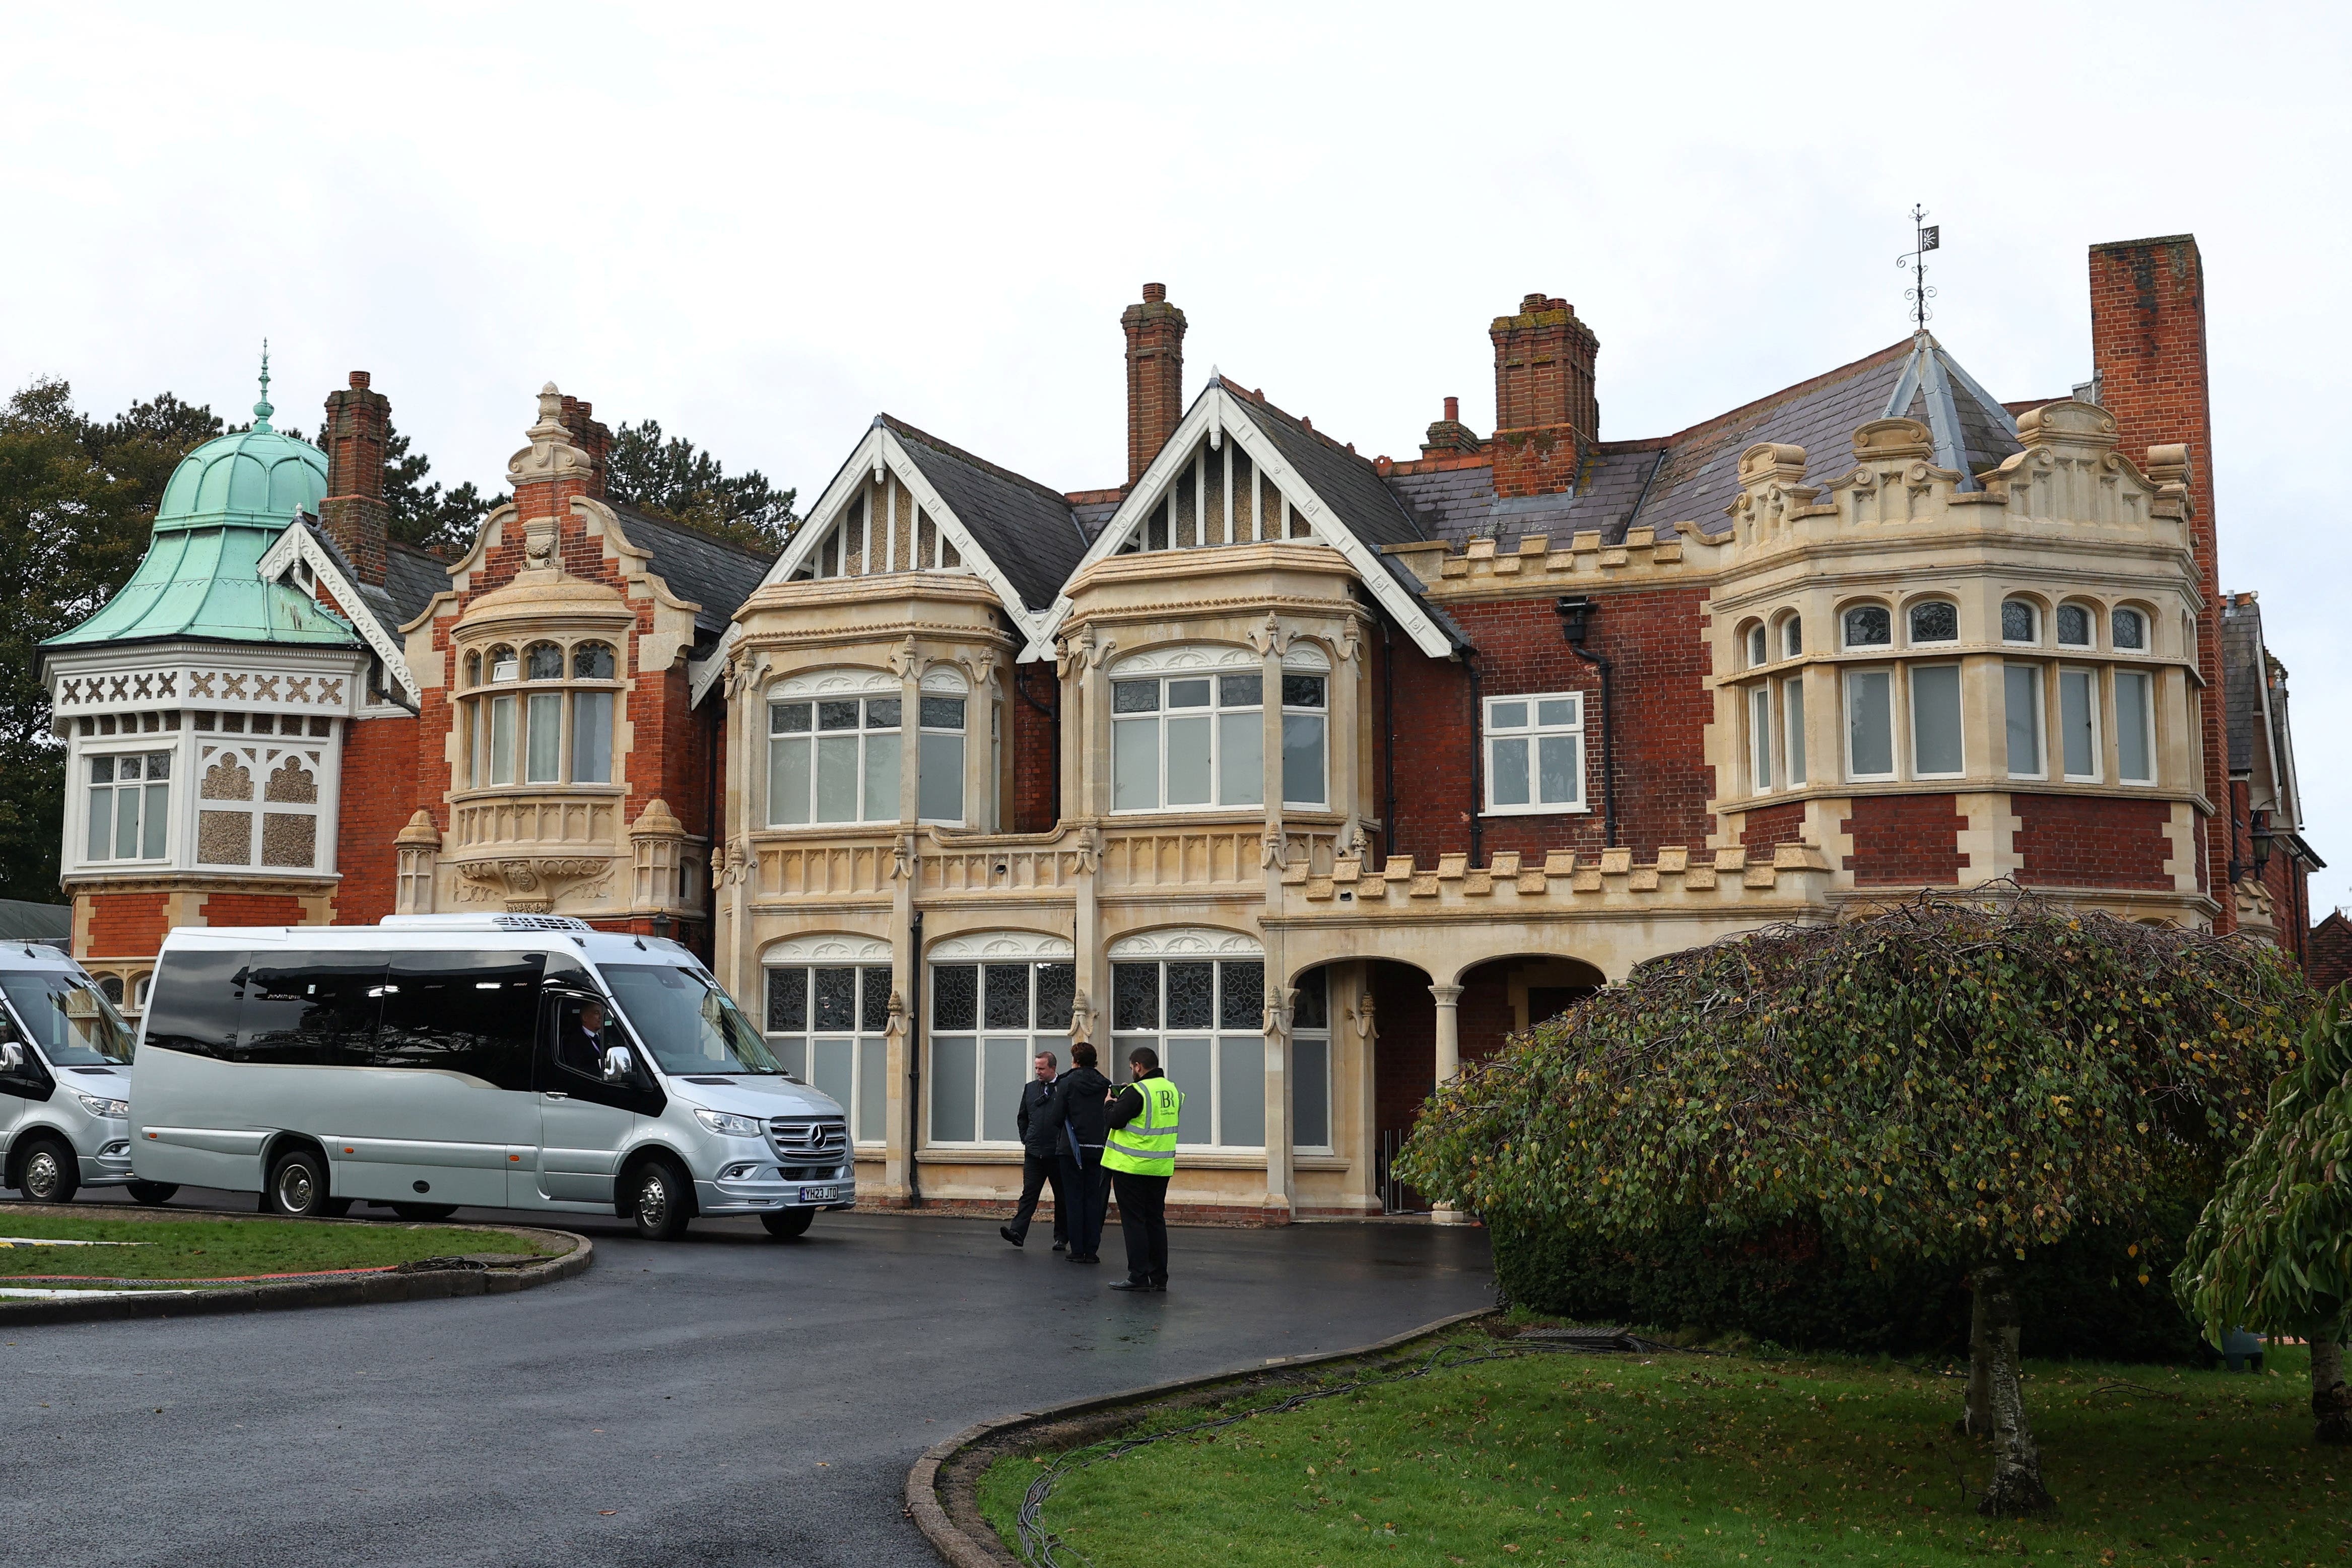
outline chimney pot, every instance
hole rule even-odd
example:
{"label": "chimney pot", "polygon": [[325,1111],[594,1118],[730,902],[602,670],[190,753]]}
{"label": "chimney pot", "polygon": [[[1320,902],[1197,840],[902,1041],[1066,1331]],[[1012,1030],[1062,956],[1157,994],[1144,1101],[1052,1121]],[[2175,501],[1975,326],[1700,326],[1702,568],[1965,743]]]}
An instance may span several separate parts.
{"label": "chimney pot", "polygon": [[1459,418],[1459,400],[1457,396],[1447,396],[1443,399],[1444,410],[1444,419],[1449,423],[1457,423]]}
{"label": "chimney pot", "polygon": [[1548,304],[1547,297],[1539,292],[1524,295],[1521,303],[1521,313],[1528,314],[1538,312],[1544,309]]}
{"label": "chimney pot", "polygon": [[349,385],[353,390],[365,390],[371,386],[371,373],[365,371],[352,371],[349,376]]}
{"label": "chimney pot", "polygon": [[1166,288],[1164,284],[1153,282],[1142,285],[1142,298],[1145,302],[1163,302],[1166,298]]}

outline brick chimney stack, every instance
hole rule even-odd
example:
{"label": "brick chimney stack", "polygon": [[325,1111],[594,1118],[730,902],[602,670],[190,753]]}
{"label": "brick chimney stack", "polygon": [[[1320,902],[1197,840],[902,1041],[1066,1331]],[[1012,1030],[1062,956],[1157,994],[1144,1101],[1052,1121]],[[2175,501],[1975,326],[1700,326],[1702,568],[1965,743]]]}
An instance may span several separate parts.
{"label": "brick chimney stack", "polygon": [[325,401],[327,422],[328,492],[320,505],[320,526],[350,561],[361,582],[381,585],[385,581],[389,506],[384,497],[386,443],[389,432],[389,400],[371,388],[368,371],[351,371],[348,388],[331,392]]}
{"label": "brick chimney stack", "polygon": [[1120,318],[1126,339],[1128,404],[1128,484],[1134,484],[1176,429],[1182,415],[1182,341],[1187,324],[1183,312],[1167,302],[1164,284],[1145,283],[1140,303],[1129,306]]}
{"label": "brick chimney stack", "polygon": [[1496,353],[1496,423],[1493,451],[1496,495],[1508,497],[1565,491],[1572,486],[1582,460],[1597,440],[1598,416],[1594,371],[1598,340],[1566,301],[1534,293],[1524,297],[1517,314],[1495,318],[1489,331]]}
{"label": "brick chimney stack", "polygon": [[[2180,444],[2187,448],[2191,543],[2207,612],[2198,620],[2198,664],[2209,697],[2200,705],[2206,797],[2216,803],[2229,801],[2221,643],[2221,601],[2219,583],[2203,280],[2200,250],[2192,235],[2095,245],[2088,252],[2094,361],[2098,400],[2117,421],[2121,453],[2146,466],[2148,447]],[[2225,933],[2236,925],[2234,901],[2226,890],[2231,850],[2221,823],[2206,832],[2206,885],[2221,904],[2214,929]]]}
{"label": "brick chimney stack", "polygon": [[589,497],[601,500],[605,497],[612,435],[606,425],[593,419],[593,403],[567,395],[562,398],[561,418],[573,445],[589,457],[593,470],[584,494]]}
{"label": "brick chimney stack", "polygon": [[1479,451],[1482,444],[1478,436],[1459,420],[1459,397],[1448,396],[1443,400],[1444,413],[1442,420],[1429,424],[1421,451],[1425,458],[1452,454],[1474,454]]}

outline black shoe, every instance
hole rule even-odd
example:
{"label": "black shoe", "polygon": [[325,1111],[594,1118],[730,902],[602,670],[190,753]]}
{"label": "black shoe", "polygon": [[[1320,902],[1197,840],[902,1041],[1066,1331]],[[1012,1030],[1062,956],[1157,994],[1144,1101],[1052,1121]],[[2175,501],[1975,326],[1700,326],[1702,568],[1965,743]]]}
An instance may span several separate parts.
{"label": "black shoe", "polygon": [[1146,1282],[1129,1280],[1112,1282],[1108,1288],[1113,1291],[1149,1293],[1156,1288]]}
{"label": "black shoe", "polygon": [[1000,1235],[1007,1241],[1017,1248],[1024,1247],[1024,1239],[1023,1235],[1015,1233],[1009,1225],[1000,1227]]}
{"label": "black shoe", "polygon": [[1062,1252],[1066,1250],[1066,1240],[1057,1239],[1052,1245],[1052,1251]]}
{"label": "black shoe", "polygon": [[1155,1292],[1165,1293],[1168,1289],[1168,1283],[1164,1281],[1152,1283],[1150,1288]]}

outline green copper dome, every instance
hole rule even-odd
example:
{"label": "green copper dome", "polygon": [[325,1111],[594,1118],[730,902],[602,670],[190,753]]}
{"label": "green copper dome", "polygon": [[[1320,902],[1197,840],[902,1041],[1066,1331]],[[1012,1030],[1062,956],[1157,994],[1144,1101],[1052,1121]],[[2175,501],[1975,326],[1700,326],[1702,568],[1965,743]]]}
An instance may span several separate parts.
{"label": "green copper dome", "polygon": [[254,406],[255,423],[249,430],[218,437],[198,447],[181,461],[167,486],[155,518],[155,531],[226,523],[250,523],[281,529],[298,509],[316,514],[327,493],[328,467],[324,453],[298,437],[275,431],[270,423],[265,364],[262,400]]}
{"label": "green copper dome", "polygon": [[360,639],[347,622],[295,587],[260,578],[258,561],[299,510],[316,514],[327,492],[327,460],[318,448],[270,427],[266,357],[253,428],[209,441],[184,457],[168,483],[155,518],[150,547],[128,582],[87,622],[42,642],[45,648],[176,638],[318,646],[361,646]]}

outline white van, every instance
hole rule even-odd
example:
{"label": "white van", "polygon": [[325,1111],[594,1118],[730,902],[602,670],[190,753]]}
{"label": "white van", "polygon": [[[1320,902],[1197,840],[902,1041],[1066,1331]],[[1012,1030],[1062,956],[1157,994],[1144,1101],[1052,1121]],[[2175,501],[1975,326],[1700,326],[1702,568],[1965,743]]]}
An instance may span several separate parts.
{"label": "white van", "polygon": [[749,1020],[692,954],[669,940],[603,933],[567,916],[503,915],[393,916],[375,927],[179,928],[167,936],[151,989],[131,1086],[131,1160],[141,1180],[259,1192],[265,1209],[291,1216],[342,1215],[357,1201],[386,1206],[405,1218],[443,1218],[459,1206],[621,1214],[647,1238],[674,1239],[694,1215],[755,1214],[776,1237],[803,1234],[818,1209],[850,1207],[856,1193],[845,1118],[838,1103],[789,1077]]}
{"label": "white van", "polygon": [[14,942],[0,946],[0,1185],[16,1188],[28,1199],[56,1203],[69,1202],[80,1186],[130,1184],[141,1202],[163,1202],[172,1192],[132,1181],[126,1103],[133,1046],[131,1030],[84,970],[60,950],[42,944]]}

